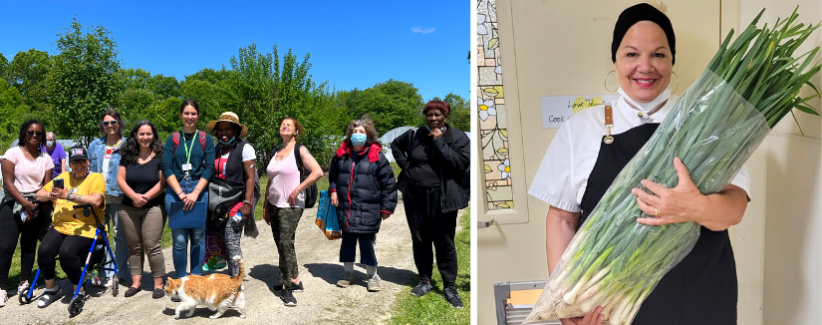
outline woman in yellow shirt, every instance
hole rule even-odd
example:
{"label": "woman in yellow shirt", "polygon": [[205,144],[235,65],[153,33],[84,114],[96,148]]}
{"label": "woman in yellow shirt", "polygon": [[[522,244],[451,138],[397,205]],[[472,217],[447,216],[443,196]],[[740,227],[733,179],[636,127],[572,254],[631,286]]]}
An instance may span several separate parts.
{"label": "woman in yellow shirt", "polygon": [[[40,268],[46,283],[46,291],[38,302],[38,307],[43,308],[47,306],[59,297],[61,290],[55,283],[55,270],[56,262],[55,257],[59,254],[61,266],[76,290],[81,278],[83,263],[92,245],[97,225],[93,215],[104,216],[106,185],[102,174],[89,172],[89,161],[87,150],[81,146],[73,146],[69,151],[69,161],[72,172],[64,172],[48,183],[36,193],[36,200],[41,201],[52,201],[55,207],[53,215],[52,224],[41,243],[38,253],[38,260]],[[74,205],[91,204],[95,213],[87,217],[83,214],[81,209],[74,209]],[[62,188],[54,186],[54,182],[60,180],[64,183]],[[85,294],[81,287],[80,295]]]}

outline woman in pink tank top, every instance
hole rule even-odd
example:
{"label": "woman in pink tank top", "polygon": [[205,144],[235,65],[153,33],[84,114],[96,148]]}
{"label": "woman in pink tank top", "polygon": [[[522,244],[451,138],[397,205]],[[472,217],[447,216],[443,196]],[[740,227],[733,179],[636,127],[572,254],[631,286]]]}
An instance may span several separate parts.
{"label": "woman in pink tank top", "polygon": [[[275,285],[273,289],[277,291],[282,290],[281,298],[286,306],[296,306],[297,302],[292,292],[302,292],[304,288],[299,276],[297,260],[294,246],[295,232],[305,206],[303,190],[314,184],[323,174],[322,170],[314,158],[304,146],[298,146],[297,137],[303,132],[302,127],[295,119],[288,117],[281,122],[279,132],[282,139],[283,147],[277,150],[271,158],[266,170],[269,179],[266,191],[263,219],[272,227],[272,232],[279,254],[279,280],[282,285]],[[301,181],[300,168],[305,173],[310,173],[305,180]],[[296,154],[300,155],[303,166],[297,166]]]}

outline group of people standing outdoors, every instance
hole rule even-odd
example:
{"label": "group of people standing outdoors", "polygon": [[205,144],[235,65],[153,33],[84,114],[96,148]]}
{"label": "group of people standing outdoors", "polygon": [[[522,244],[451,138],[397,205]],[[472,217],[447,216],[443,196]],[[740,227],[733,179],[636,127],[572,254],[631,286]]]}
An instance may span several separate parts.
{"label": "group of people standing outdoors", "polygon": [[[21,126],[18,146],[8,149],[0,159],[4,189],[0,205],[0,308],[8,301],[7,284],[12,258],[19,241],[21,264],[18,293],[28,288],[36,255],[47,289],[37,302],[43,309],[59,297],[62,289],[54,283],[57,255],[69,281],[84,294],[80,281],[83,264],[94,240],[97,221],[78,212],[74,205],[90,204],[98,215],[104,215],[118,274],[107,272],[91,282],[104,286],[132,281],[124,296],[129,298],[139,293],[146,259],[153,279],[153,298],[164,297],[165,258],[161,245],[162,233],[168,219],[173,241],[172,256],[175,277],[181,278],[202,273],[206,250],[206,229],[220,233],[228,257],[242,256],[241,235],[257,237],[254,208],[261,197],[265,199],[263,220],[270,225],[279,256],[279,283],[273,287],[287,307],[298,304],[293,293],[305,290],[300,278],[294,242],[296,229],[306,206],[306,191],[325,173],[307,148],[298,142],[304,127],[291,117],[282,120],[278,130],[283,144],[271,152],[265,172],[269,178],[262,197],[255,149],[244,139],[249,131],[236,114],[228,111],[206,125],[208,132],[196,129],[201,113],[198,102],[186,99],[179,108],[183,128],[161,141],[155,125],[149,120],[138,121],[126,135],[126,126],[117,111],[109,108],[99,121],[102,135],[85,148],[77,144],[66,151],[38,120],[28,120]],[[413,245],[413,255],[421,282],[410,292],[419,298],[432,290],[433,245],[443,282],[443,297],[455,307],[463,307],[456,289],[457,259],[454,239],[458,209],[468,207],[470,142],[466,134],[445,122],[451,107],[443,101],[430,101],[423,109],[426,125],[399,136],[391,145],[393,155],[402,172],[397,183],[373,123],[368,117],[351,121],[345,131],[345,139],[333,156],[328,172],[330,197],[343,233],[339,260],[345,266],[337,285],[344,288],[356,283],[353,271],[358,242],[361,262],[366,266],[368,292],[381,289],[375,245],[381,222],[394,214],[398,199],[398,187],[402,194]],[[191,212],[204,211],[195,217],[201,226],[172,227],[173,218],[191,218]],[[228,258],[228,271],[233,277],[239,273],[237,262]]]}

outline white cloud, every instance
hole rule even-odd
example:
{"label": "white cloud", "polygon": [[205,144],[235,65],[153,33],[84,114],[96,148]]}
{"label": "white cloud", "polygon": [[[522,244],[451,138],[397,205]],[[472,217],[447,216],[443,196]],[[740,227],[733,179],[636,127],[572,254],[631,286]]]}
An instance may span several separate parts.
{"label": "white cloud", "polygon": [[426,28],[421,27],[423,26],[415,26],[411,28],[411,30],[414,34],[415,33],[427,34],[432,32],[436,29],[432,27]]}

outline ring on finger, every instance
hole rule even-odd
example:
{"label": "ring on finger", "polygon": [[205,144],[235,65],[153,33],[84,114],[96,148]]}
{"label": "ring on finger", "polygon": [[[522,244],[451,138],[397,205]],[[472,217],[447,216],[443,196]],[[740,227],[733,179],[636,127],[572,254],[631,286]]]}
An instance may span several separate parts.
{"label": "ring on finger", "polygon": [[657,207],[653,208],[655,209],[654,212],[654,216],[658,216],[659,215],[659,211]]}

